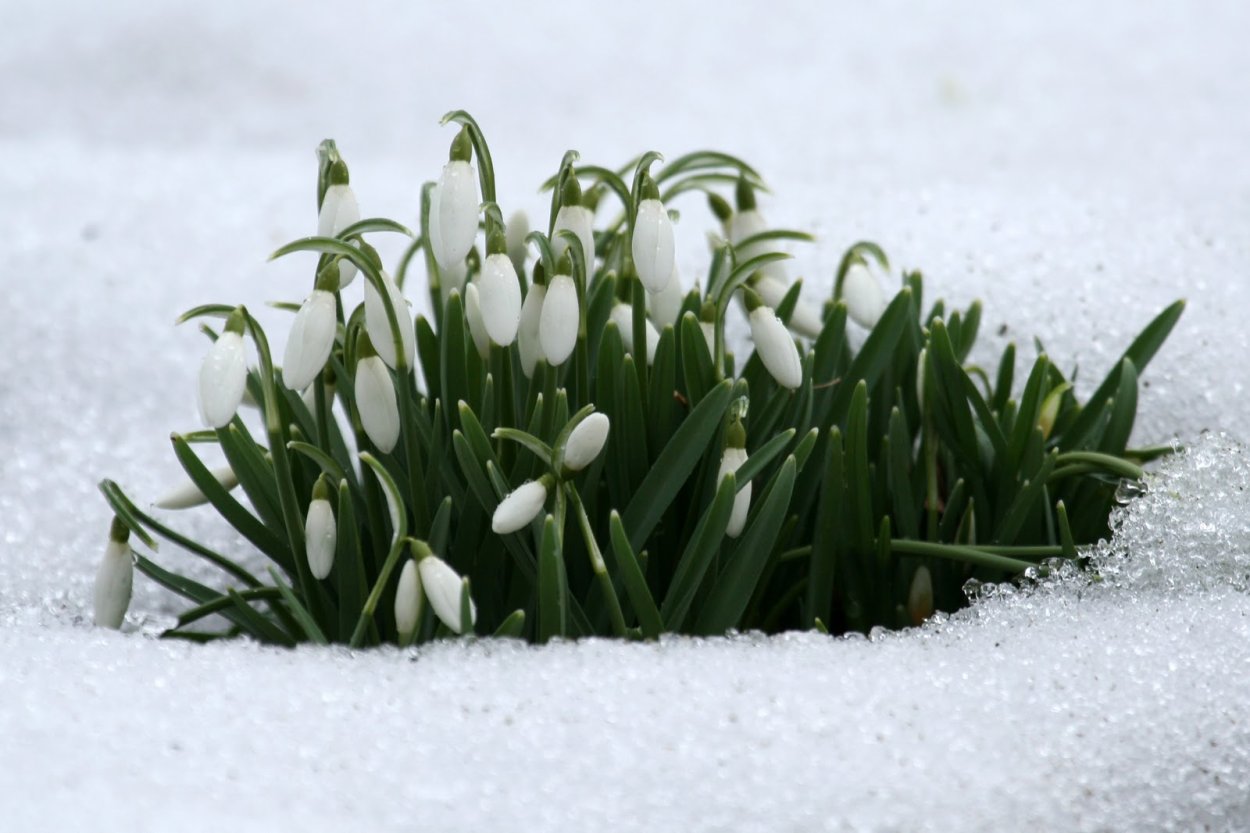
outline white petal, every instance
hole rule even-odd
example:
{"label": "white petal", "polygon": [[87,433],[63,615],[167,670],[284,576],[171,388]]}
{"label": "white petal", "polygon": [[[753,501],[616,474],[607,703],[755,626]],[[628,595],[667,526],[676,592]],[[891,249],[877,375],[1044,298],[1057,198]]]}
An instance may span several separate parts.
{"label": "white petal", "polygon": [[465,289],[465,314],[468,327],[471,337],[480,356],[485,358],[489,355],[490,339],[482,314],[478,289],[476,283],[469,283]]}
{"label": "white petal", "polygon": [[524,211],[518,210],[509,217],[506,229],[506,241],[508,256],[512,262],[517,274],[524,272],[528,253],[526,238],[530,231],[528,218]]}
{"label": "white petal", "polygon": [[445,165],[435,196],[438,201],[438,214],[431,213],[431,234],[434,244],[434,253],[439,266],[445,269],[457,261],[463,260],[471,249],[477,234],[479,201],[476,171],[470,163],[465,161],[450,161]]}
{"label": "white petal", "polygon": [[[761,254],[777,251],[776,243],[761,241],[743,246],[738,245],[745,239],[768,230],[768,226],[762,214],[756,208],[731,215],[728,227],[729,241],[735,245],[737,262],[741,263]],[[781,282],[783,287],[789,285],[784,261],[771,261],[759,269],[763,274]]]}
{"label": "white petal", "polygon": [[287,340],[282,367],[283,382],[289,389],[301,391],[308,387],[322,371],[333,347],[337,327],[335,298],[333,294],[324,290],[314,290],[304,302],[296,315]]}
{"label": "white petal", "polygon": [[756,349],[764,366],[780,385],[792,390],[798,388],[802,380],[802,365],[794,340],[770,307],[760,306],[749,314],[749,320],[752,336]]}
{"label": "white petal", "polygon": [[[360,211],[356,197],[348,184],[329,185],[324,196],[318,219],[318,235],[334,237],[361,219]],[[344,288],[351,283],[358,271],[356,265],[347,259],[342,259],[339,265],[340,276],[339,289]]]}
{"label": "white petal", "polygon": [[634,263],[640,279],[648,291],[658,293],[666,287],[674,271],[674,234],[672,224],[664,207],[659,200],[647,199],[639,203],[632,244],[632,252]]}
{"label": "white petal", "polygon": [[335,558],[337,541],[337,529],[332,507],[327,499],[315,499],[310,502],[305,524],[305,532],[307,559],[312,575],[319,580],[323,580],[329,575]]}
{"label": "white petal", "polygon": [[509,345],[515,340],[519,324],[522,301],[520,286],[516,271],[507,255],[494,253],[486,258],[479,277],[481,314],[491,341],[502,346]]}
{"label": "white petal", "polygon": [[[206,497],[189,477],[185,482],[171,490],[155,502],[155,506],[162,509],[175,510],[190,508],[202,505],[208,502]],[[226,491],[230,491],[237,487],[239,481],[233,470],[228,466],[223,466],[209,470],[210,474]]]}
{"label": "white petal", "polygon": [[134,572],[132,555],[128,544],[110,539],[96,574],[93,592],[94,612],[94,624],[100,627],[120,629],[131,599]]}
{"label": "white petal", "polygon": [[575,427],[567,439],[564,454],[564,466],[571,471],[580,471],[596,459],[601,452],[608,438],[610,426],[609,418],[604,414],[596,412],[587,417]]}
{"label": "white petal", "polygon": [[[625,350],[630,354],[634,354],[633,334],[633,317],[632,306],[624,303],[617,303],[610,312],[610,320],[615,323],[620,333]],[[658,346],[659,335],[650,321],[644,319],[644,329],[646,337],[647,359],[648,366],[653,364],[656,350]]]}
{"label": "white petal", "polygon": [[[820,315],[812,305],[803,301],[800,297],[791,316],[789,324],[791,329],[808,338],[814,339],[818,337],[824,325]],[[790,284],[766,273],[760,276],[751,286],[758,292],[764,302],[775,310],[780,306],[785,296],[790,291]]]}
{"label": "white petal", "polygon": [[397,629],[402,640],[408,640],[418,625],[422,610],[424,597],[421,578],[416,562],[410,558],[405,561],[397,585],[394,609]]}
{"label": "white petal", "polygon": [[[752,491],[752,484],[748,482],[740,487],[735,496],[734,502],[726,532],[729,537],[736,538],[740,535],[745,525],[749,511]],[[747,456],[744,449],[728,447],[724,450],[718,474],[718,481],[728,473],[737,471],[746,460]]]}
{"label": "white petal", "polygon": [[[460,576],[442,560],[436,556],[429,555],[423,558],[417,564],[425,594],[438,618],[451,630],[458,634],[462,633],[462,628],[460,604],[463,584]],[[470,619],[473,624],[476,620],[476,606],[470,599]]]}
{"label": "white petal", "polygon": [[907,607],[912,624],[919,627],[934,611],[933,591],[931,574],[927,566],[921,565],[915,572],[909,591]]}
{"label": "white petal", "polygon": [[396,394],[391,377],[385,365],[378,356],[370,356],[359,361],[357,365],[354,390],[363,428],[370,440],[384,453],[388,453],[394,449],[399,438],[400,426]]}
{"label": "white petal", "polygon": [[[365,297],[366,329],[375,349],[387,366],[393,368],[397,367],[393,336],[382,297],[374,288],[371,281],[365,281]],[[406,368],[412,368],[415,355],[415,334],[407,300],[387,272],[382,269],[381,278],[394,309],[401,336]]]}
{"label": "white petal", "polygon": [[684,298],[681,282],[675,266],[673,272],[665,288],[658,293],[647,292],[647,306],[649,314],[657,329],[661,329],[666,326],[676,326]]}
{"label": "white petal", "polygon": [[556,275],[549,283],[545,300],[542,307],[539,332],[544,357],[554,367],[565,362],[571,354],[576,343],[579,324],[579,308],[575,284],[570,276]]}
{"label": "white petal", "polygon": [[557,262],[569,247],[567,241],[556,235],[563,230],[572,231],[581,243],[589,275],[593,275],[596,253],[593,232],[593,211],[583,206],[562,206],[557,213],[553,229],[552,242],[553,254]]}
{"label": "white petal", "polygon": [[878,280],[866,266],[857,262],[849,268],[844,278],[841,290],[841,297],[846,303],[849,317],[863,328],[871,329],[885,310],[887,303]]}
{"label": "white petal", "polygon": [[241,402],[246,384],[246,359],[241,334],[227,331],[223,333],[210,348],[201,367],[199,377],[199,402],[202,419],[207,426],[215,428],[225,427],[232,420]]}
{"label": "white petal", "polygon": [[547,487],[540,481],[528,481],[507,495],[496,508],[492,520],[492,530],[498,534],[507,534],[518,531],[528,525],[542,510],[547,498]]}
{"label": "white petal", "polygon": [[531,285],[522,305],[518,333],[518,346],[522,369],[526,377],[531,377],[538,360],[543,357],[540,335],[541,325],[541,316],[546,294],[546,287],[542,285]]}

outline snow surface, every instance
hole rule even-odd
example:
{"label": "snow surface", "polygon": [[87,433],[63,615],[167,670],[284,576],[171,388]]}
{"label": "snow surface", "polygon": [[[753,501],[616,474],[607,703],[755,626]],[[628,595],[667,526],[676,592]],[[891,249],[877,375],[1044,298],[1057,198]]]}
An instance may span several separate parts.
{"label": "snow surface", "polygon": [[[830,4],[505,4],[148,2],[14,4],[0,12],[0,220],[6,250],[0,283],[0,673],[0,804],[9,830],[566,830],[1250,830],[1250,491],[1244,439],[1249,438],[1250,168],[1243,159],[1250,144],[1250,8],[1241,2]],[[1167,467],[1100,554],[1109,580],[987,598],[952,620],[872,641],[796,636],[530,647],[498,642],[441,645],[414,653],[176,645],[148,639],[179,605],[141,579],[126,635],[89,628],[90,583],[109,517],[94,483],[111,475],[135,495],[153,496],[179,476],[164,437],[195,426],[194,373],[204,341],[172,318],[195,303],[299,298],[307,288],[306,263],[264,264],[267,252],[313,227],[313,147],[327,135],[340,140],[365,214],[412,220],[420,182],[436,175],[451,135],[435,121],[454,106],[473,111],[492,142],[505,207],[543,211],[534,187],[572,146],[588,161],[616,164],[641,149],[723,148],[755,162],[775,190],[763,206],[774,223],[817,231],[821,243],[795,252],[813,292],[827,291],[835,258],[855,239],[876,239],[899,265],[924,268],[932,295],[985,302],[986,357],[1012,337],[1028,352],[1033,334],[1090,389],[1141,325],[1178,295],[1192,303],[1144,381],[1138,441],[1197,440],[1196,452]],[[704,208],[680,201],[681,268],[688,281],[701,269]],[[203,514],[188,519],[196,533],[237,548],[222,527]]]}

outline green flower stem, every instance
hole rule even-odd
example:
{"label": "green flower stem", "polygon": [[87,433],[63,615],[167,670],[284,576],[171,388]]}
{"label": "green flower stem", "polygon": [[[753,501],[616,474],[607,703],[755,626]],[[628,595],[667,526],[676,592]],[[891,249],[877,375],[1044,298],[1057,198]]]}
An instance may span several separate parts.
{"label": "green flower stem", "polygon": [[[1144,472],[1141,467],[1127,460],[1112,455],[1088,451],[1074,451],[1059,454],[1056,460],[1056,466],[1090,465],[1135,481],[1140,481],[1144,476]],[[1052,480],[1057,479],[1063,469],[1057,468],[1051,475]]]}
{"label": "green flower stem", "polygon": [[602,590],[612,624],[616,635],[623,638],[627,636],[627,628],[618,596],[592,529],[591,523],[578,493],[573,484],[565,482],[564,490],[575,513],[586,545],[592,569]]}
{"label": "green flower stem", "polygon": [[260,361],[266,428],[283,519],[294,562],[300,593],[307,601],[312,615],[320,622],[327,621],[320,589],[311,574],[307,561],[303,531],[303,522],[287,449],[288,439],[281,418],[278,402],[277,382],[268,342],[262,328],[244,308],[241,307],[248,331],[255,343]]}
{"label": "green flower stem", "polygon": [[934,557],[963,562],[1015,574],[1034,566],[1031,562],[999,555],[973,547],[897,539],[893,539],[890,543],[892,553],[899,554]]}

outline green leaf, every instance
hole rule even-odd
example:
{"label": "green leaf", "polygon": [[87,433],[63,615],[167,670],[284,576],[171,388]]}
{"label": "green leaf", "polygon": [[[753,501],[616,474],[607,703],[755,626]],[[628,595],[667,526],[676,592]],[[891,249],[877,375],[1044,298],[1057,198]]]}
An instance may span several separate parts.
{"label": "green leaf", "polygon": [[504,619],[494,633],[494,638],[512,638],[519,639],[523,638],[526,621],[526,616],[524,610],[517,609]]}
{"label": "green leaf", "polygon": [[815,525],[808,579],[808,622],[831,620],[834,582],[837,568],[845,491],[843,443],[840,430],[835,426],[830,429]]}
{"label": "green leaf", "polygon": [[1097,450],[1110,455],[1119,455],[1124,453],[1131,435],[1137,409],[1138,395],[1138,375],[1131,359],[1126,358],[1121,361],[1118,387],[1115,397],[1111,400],[1109,422],[1103,432]]}
{"label": "green leaf", "polygon": [[778,434],[750,454],[748,458],[735,472],[737,482],[739,490],[752,480],[790,444],[795,434],[795,430],[791,428]]}
{"label": "green leaf", "polygon": [[347,239],[368,233],[377,232],[395,232],[411,237],[415,236],[413,232],[403,225],[393,220],[379,217],[363,219],[345,228],[336,235],[339,239]]}
{"label": "green leaf", "polygon": [[791,454],[782,465],[724,566],[703,603],[694,632],[707,635],[721,634],[739,625],[777,541],[779,531],[788,511],[796,474],[796,460]]}
{"label": "green leaf", "polygon": [[684,620],[693,602],[697,590],[713,558],[719,549],[732,512],[736,488],[734,475],[730,473],[720,480],[714,499],[703,514],[677,564],[673,577],[661,606],[661,617],[671,631],[681,631]]}
{"label": "green leaf", "polygon": [[296,621],[310,640],[319,645],[328,645],[328,640],[311,615],[297,598],[291,589],[282,579],[274,567],[269,567],[268,571],[277,589],[287,604]]}
{"label": "green leaf", "polygon": [[692,411],[657,458],[622,515],[631,546],[637,551],[648,538],[704,454],[710,441],[717,431],[730,400],[732,384],[728,379],[716,385]]}
{"label": "green leaf", "polygon": [[538,562],[538,618],[536,640],[543,644],[554,638],[562,638],[568,636],[568,603],[567,582],[560,538],[555,526],[555,520],[551,515],[547,515],[542,525]]}
{"label": "green leaf", "polygon": [[631,546],[619,513],[613,510],[610,515],[610,533],[612,549],[616,559],[617,569],[633,607],[643,634],[647,639],[657,639],[664,628],[662,618],[645,578],[638,559]]}

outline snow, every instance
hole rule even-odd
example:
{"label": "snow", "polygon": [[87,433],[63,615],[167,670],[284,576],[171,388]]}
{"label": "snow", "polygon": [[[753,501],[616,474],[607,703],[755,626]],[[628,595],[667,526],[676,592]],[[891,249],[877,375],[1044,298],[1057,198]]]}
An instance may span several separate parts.
{"label": "snow", "polygon": [[[7,10],[0,31],[0,223],[4,229],[0,345],[0,796],[10,829],[182,830],[503,829],[546,830],[1250,830],[1250,504],[1245,439],[1249,438],[1250,172],[1248,6],[1234,2],[1139,4],[768,4],[767,12],[688,3],[596,5],[177,3],[107,3],[52,3]],[[931,296],[986,301],[984,358],[1015,337],[1027,356],[1033,334],[1090,389],[1143,323],[1178,295],[1191,302],[1174,335],[1145,376],[1137,440],[1166,442],[1174,431],[1197,451],[1165,467],[1099,554],[1108,580],[1094,587],[1072,579],[1032,593],[994,594],[954,619],[870,642],[799,635],[628,645],[600,641],[533,648],[498,642],[441,645],[413,653],[175,645],[148,639],[179,605],[140,579],[125,635],[90,629],[90,586],[109,520],[94,485],[104,475],[151,499],[179,478],[165,436],[195,426],[195,370],[205,342],[172,318],[197,302],[299,299],[308,288],[304,262],[264,263],[271,249],[312,229],[314,145],[333,134],[348,159],[364,214],[413,220],[420,182],[438,175],[452,134],[435,120],[454,106],[471,110],[492,142],[505,209],[543,210],[534,188],[573,146],[589,161],[616,164],[641,149],[725,148],[755,163],[774,189],[761,205],[774,223],[817,231],[821,243],[798,250],[795,271],[824,292],[841,249],[861,237],[879,241],[898,265],[924,268]],[[693,198],[679,203],[678,258],[687,280],[701,271],[707,214]],[[196,533],[237,549],[229,532],[204,514],[189,519]]]}

